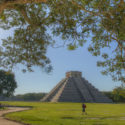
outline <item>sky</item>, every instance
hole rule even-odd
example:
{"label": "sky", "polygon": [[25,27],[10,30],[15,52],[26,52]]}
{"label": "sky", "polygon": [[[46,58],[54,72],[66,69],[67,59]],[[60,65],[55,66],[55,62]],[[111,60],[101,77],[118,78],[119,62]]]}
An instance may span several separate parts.
{"label": "sky", "polygon": [[[15,73],[16,80],[18,85],[17,89],[15,91],[15,95],[20,94],[35,92],[37,93],[40,92],[49,92],[59,81],[65,77],[65,73],[68,71],[80,71],[82,72],[82,76],[98,89],[101,91],[110,91],[115,87],[120,85],[122,83],[118,82],[114,82],[110,76],[104,76],[99,72],[103,69],[101,68],[96,66],[96,62],[102,58],[98,57],[95,57],[90,54],[87,50],[88,45],[86,44],[85,43],[84,47],[80,47],[77,49],[73,51],[66,50],[68,49],[64,47],[58,48],[53,48],[49,47],[48,50],[47,54],[51,61],[52,67],[53,65],[53,70],[52,72],[48,74],[41,69],[42,68],[36,67],[34,68],[34,72],[29,72],[23,73],[20,69],[20,67],[15,68],[13,72]],[[5,30],[0,29],[0,39],[5,38],[10,35],[12,35],[13,31],[12,30],[8,31],[3,31]],[[58,38],[55,40],[60,41],[62,40]]]}

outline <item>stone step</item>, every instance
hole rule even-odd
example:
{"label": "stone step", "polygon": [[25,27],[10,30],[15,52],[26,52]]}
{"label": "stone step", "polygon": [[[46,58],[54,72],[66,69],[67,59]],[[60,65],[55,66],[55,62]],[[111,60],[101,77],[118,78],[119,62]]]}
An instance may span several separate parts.
{"label": "stone step", "polygon": [[60,87],[56,94],[51,100],[51,102],[57,102],[65,86],[68,80],[68,79],[63,83],[62,87]]}
{"label": "stone step", "polygon": [[66,80],[66,78],[62,80],[49,92],[51,93],[47,94],[48,95],[44,97],[41,101],[50,101],[52,98],[58,91]]}
{"label": "stone step", "polygon": [[77,86],[79,90],[84,98],[86,102],[92,102],[93,100],[86,86],[82,80],[81,78],[75,78],[74,77],[75,83]]}

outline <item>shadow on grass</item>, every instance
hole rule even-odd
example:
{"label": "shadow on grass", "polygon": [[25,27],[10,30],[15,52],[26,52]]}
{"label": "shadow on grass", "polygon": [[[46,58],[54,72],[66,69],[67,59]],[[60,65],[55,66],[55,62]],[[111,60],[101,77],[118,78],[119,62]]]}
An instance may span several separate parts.
{"label": "shadow on grass", "polygon": [[[120,120],[125,120],[125,117],[111,116],[113,117],[76,117],[64,116],[65,117],[61,117],[61,119],[70,119],[74,120],[72,119],[76,120],[77,119],[78,120],[83,119],[81,120],[85,119],[88,120],[86,119],[97,120],[110,120],[108,119],[117,120],[115,119]],[[107,125],[106,123],[105,125]],[[97,125],[98,125],[98,124],[97,123]]]}
{"label": "shadow on grass", "polygon": [[[87,121],[85,121],[83,120],[89,119],[102,120],[100,118],[88,117],[60,117],[65,120],[71,120],[69,119],[74,120],[72,119],[76,120],[76,119],[81,121],[81,123],[80,121],[81,125],[86,123],[86,125],[87,125]],[[92,123],[92,125],[108,125],[110,124],[99,122],[96,121],[96,123]],[[92,122],[94,121],[90,121],[88,122]]]}
{"label": "shadow on grass", "polygon": [[109,124],[101,123],[94,123],[91,125],[107,125]]}
{"label": "shadow on grass", "polygon": [[78,118],[72,117],[61,117],[61,119],[76,119]]}

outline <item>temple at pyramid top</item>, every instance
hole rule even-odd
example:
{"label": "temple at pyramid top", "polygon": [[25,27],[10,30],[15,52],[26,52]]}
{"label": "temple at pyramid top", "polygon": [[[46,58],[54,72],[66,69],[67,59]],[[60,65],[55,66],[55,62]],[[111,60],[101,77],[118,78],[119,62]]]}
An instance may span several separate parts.
{"label": "temple at pyramid top", "polygon": [[71,72],[66,72],[66,76],[67,78],[70,77],[82,77],[82,72],[76,71],[69,71]]}
{"label": "temple at pyramid top", "polygon": [[84,78],[82,77],[82,73],[78,71],[69,71],[71,72],[66,72],[66,77],[59,82],[42,100],[41,98],[41,101],[46,102],[92,102],[97,103],[95,102],[104,103],[110,103],[113,101],[107,97],[96,88]]}

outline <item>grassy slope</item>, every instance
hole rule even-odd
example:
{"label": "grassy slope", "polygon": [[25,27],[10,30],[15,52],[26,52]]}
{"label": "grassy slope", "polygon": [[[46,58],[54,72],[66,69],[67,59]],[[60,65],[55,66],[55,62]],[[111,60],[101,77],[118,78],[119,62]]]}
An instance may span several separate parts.
{"label": "grassy slope", "polygon": [[46,103],[36,102],[38,103],[32,102],[34,103],[28,102],[5,102],[12,105],[25,106],[33,106],[33,109],[31,110],[22,112],[14,113],[6,115],[6,117],[15,120],[20,121],[24,123],[28,123],[32,125],[125,125],[125,104],[87,104],[87,115],[82,115],[81,108],[81,104],[79,103]]}

